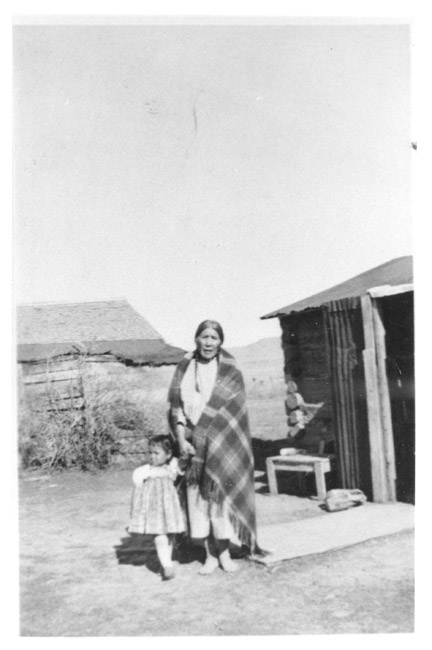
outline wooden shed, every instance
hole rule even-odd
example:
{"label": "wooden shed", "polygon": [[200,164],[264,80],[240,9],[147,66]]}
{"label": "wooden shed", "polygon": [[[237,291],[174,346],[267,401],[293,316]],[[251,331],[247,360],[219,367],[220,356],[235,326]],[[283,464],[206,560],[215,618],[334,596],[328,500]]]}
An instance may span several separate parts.
{"label": "wooden shed", "polygon": [[[173,371],[172,365],[178,363],[184,354],[184,350],[167,344],[159,332],[124,299],[103,301],[74,303],[44,303],[18,306],[16,324],[18,373],[20,404],[39,412],[83,410],[90,401],[104,401],[104,408],[114,410],[114,401],[123,403],[122,416],[124,420],[128,412],[124,405],[129,405],[129,412],[152,414],[153,419],[164,423],[167,391]],[[121,436],[124,454],[133,453],[138,432],[130,421],[125,423]],[[119,416],[113,413],[119,423]]]}
{"label": "wooden shed", "polygon": [[335,454],[338,487],[361,488],[373,501],[384,502],[396,500],[414,503],[415,440],[414,350],[414,310],[413,261],[411,255],[392,260],[322,292],[267,314],[262,319],[278,317],[281,324],[285,379],[295,381],[306,402],[324,402],[324,406],[307,428],[303,443],[310,451],[316,451],[319,441],[324,441],[328,450]]}

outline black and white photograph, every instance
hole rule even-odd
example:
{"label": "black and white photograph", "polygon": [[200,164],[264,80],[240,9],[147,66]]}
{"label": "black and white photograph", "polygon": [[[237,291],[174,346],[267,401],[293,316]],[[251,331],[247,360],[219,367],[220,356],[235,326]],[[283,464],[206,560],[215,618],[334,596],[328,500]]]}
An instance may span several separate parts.
{"label": "black and white photograph", "polygon": [[248,637],[282,637],[348,635],[413,635],[415,631],[414,524],[416,477],[413,174],[418,144],[413,122],[413,21],[399,17],[251,15],[147,15],[141,14],[15,15],[12,28],[13,122],[13,283],[17,504],[19,535],[19,637]]}

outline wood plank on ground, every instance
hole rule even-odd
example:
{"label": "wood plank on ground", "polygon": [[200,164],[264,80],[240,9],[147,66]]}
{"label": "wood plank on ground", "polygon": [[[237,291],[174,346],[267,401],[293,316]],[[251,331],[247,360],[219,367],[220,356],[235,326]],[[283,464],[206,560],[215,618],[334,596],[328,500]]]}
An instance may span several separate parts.
{"label": "wood plank on ground", "polygon": [[356,544],[375,538],[393,534],[414,528],[414,505],[399,503],[368,503],[363,505],[343,511],[329,513],[325,512],[320,516],[284,523],[258,527],[258,543],[261,548],[269,552],[265,557],[253,556],[254,560],[267,565],[271,565],[288,559],[327,552]]}

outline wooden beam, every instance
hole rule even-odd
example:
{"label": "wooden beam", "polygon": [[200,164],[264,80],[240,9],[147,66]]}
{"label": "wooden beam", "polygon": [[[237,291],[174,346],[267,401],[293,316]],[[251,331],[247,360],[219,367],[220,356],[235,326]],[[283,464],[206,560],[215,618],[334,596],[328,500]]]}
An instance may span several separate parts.
{"label": "wooden beam", "polygon": [[28,375],[23,378],[23,382],[27,385],[34,384],[52,384],[60,382],[77,382],[80,378],[80,373],[74,372],[68,370],[64,371],[62,370],[53,372],[36,374],[32,375]]}
{"label": "wooden beam", "polygon": [[368,421],[372,479],[373,499],[377,502],[385,502],[389,499],[386,472],[381,413],[379,399],[378,378],[376,360],[376,353],[372,302],[369,295],[364,295],[361,299],[365,345],[363,355],[365,375]]}
{"label": "wooden beam", "polygon": [[390,501],[396,501],[396,469],[394,443],[391,410],[386,363],[386,357],[385,330],[382,318],[382,310],[376,300],[372,300],[372,304],[376,352],[376,358],[379,399],[381,414],[383,443],[386,466],[386,475],[388,487],[388,497]]}

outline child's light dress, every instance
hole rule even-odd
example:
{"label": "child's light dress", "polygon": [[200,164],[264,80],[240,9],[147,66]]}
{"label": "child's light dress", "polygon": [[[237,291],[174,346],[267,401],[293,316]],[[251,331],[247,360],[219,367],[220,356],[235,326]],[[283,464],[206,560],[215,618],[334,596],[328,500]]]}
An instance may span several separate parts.
{"label": "child's light dress", "polygon": [[185,517],[180,504],[179,497],[173,481],[181,474],[176,457],[172,458],[168,464],[161,466],[144,465],[136,469],[133,474],[134,491],[133,489],[130,523],[128,529],[130,533],[152,534],[152,535],[180,533],[186,531]]}

